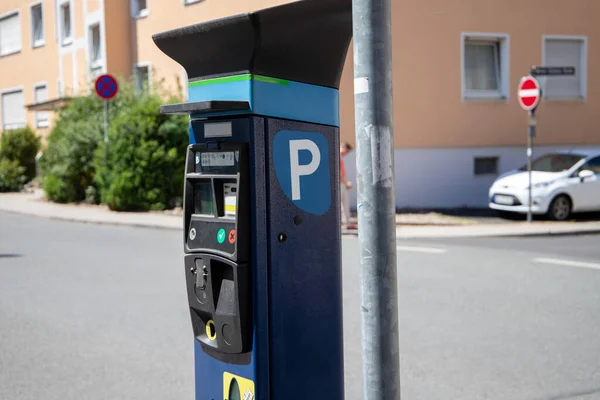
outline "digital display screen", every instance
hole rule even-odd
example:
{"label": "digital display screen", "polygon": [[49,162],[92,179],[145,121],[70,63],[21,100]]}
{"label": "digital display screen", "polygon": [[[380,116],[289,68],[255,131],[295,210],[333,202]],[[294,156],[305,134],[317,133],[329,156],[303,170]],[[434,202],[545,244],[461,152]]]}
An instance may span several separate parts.
{"label": "digital display screen", "polygon": [[194,214],[214,215],[213,199],[212,192],[212,186],[211,182],[195,182],[194,185]]}
{"label": "digital display screen", "polygon": [[239,167],[239,151],[199,151],[195,153],[195,173],[220,174],[225,174],[234,175],[238,173]]}

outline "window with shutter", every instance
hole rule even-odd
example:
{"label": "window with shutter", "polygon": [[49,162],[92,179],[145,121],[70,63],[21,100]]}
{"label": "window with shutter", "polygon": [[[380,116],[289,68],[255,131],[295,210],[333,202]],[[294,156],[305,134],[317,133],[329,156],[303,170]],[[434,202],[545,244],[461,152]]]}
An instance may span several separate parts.
{"label": "window with shutter", "polygon": [[67,2],[61,5],[60,10],[61,41],[63,45],[67,45],[72,43],[73,39],[72,35],[71,16],[71,10],[70,3]]}
{"label": "window with shutter", "polygon": [[101,39],[100,28],[99,24],[95,24],[89,28],[90,32],[89,31],[90,41],[90,61],[93,69],[102,59]]}
{"label": "window with shutter", "polygon": [[132,16],[135,18],[140,18],[145,17],[149,15],[149,11],[147,3],[147,0],[131,0],[131,6]]}
{"label": "window with shutter", "polygon": [[0,56],[3,56],[19,52],[21,49],[21,41],[20,18],[19,13],[15,13],[0,19]]}
{"label": "window with shutter", "polygon": [[150,81],[149,83],[150,78],[150,74],[149,65],[137,65],[135,69],[136,86],[139,91],[146,91],[149,89]]}
{"label": "window with shutter", "polygon": [[[35,99],[35,103],[42,103],[48,100],[48,90],[46,85],[40,85],[35,87],[34,92]],[[49,126],[49,113],[44,111],[42,112],[36,112],[36,124],[37,128],[45,128]]]}
{"label": "window with shutter", "polygon": [[564,66],[575,67],[575,76],[557,76],[543,77],[543,97],[548,100],[557,99],[576,99],[585,97],[585,80],[584,76],[585,67],[584,63],[585,57],[585,40],[582,38],[567,38],[553,37],[544,39],[544,66]]}
{"label": "window with shutter", "polygon": [[22,128],[26,126],[26,117],[24,95],[22,90],[7,92],[2,93],[1,97],[2,117],[2,124],[3,130],[8,130]]}
{"label": "window with shutter", "polygon": [[43,16],[42,5],[41,3],[31,7],[31,20],[32,46],[35,47],[43,46],[45,43],[45,38],[43,20]]}
{"label": "window with shutter", "polygon": [[508,35],[500,35],[480,33],[467,34],[462,33],[462,77],[463,99],[502,99],[508,97]]}

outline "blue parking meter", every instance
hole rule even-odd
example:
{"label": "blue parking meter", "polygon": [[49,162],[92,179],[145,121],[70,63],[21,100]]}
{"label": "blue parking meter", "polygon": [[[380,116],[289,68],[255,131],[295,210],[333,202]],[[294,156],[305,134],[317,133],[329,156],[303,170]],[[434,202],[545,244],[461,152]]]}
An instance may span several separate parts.
{"label": "blue parking meter", "polygon": [[343,361],[341,245],[339,189],[339,84],[352,33],[351,0],[307,0],[177,29],[154,35],[153,40],[162,51],[185,68],[189,81],[188,103],[163,105],[160,112],[190,115],[190,138],[185,169],[184,212],[184,259],[189,306],[195,347],[196,399],[292,400],[321,399],[331,400],[344,398]]}

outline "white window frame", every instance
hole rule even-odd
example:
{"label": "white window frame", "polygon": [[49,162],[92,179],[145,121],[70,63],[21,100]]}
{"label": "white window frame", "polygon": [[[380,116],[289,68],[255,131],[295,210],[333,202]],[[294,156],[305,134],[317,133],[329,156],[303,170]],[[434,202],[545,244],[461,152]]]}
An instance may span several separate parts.
{"label": "white window frame", "polygon": [[[74,15],[73,0],[66,0],[62,1],[58,4],[58,15],[57,13],[59,32],[59,41],[62,46],[67,46],[72,44],[74,40],[74,31],[75,27],[74,22]],[[70,32],[70,36],[66,37],[63,37],[63,32],[64,28],[63,21],[63,8],[67,4],[69,7],[70,13],[69,18],[70,16],[70,24],[71,28]]]}
{"label": "white window frame", "polygon": [[[497,101],[499,100],[508,102],[509,98],[510,66],[510,35],[506,33],[461,32],[460,40],[461,90],[461,97],[463,101],[475,100],[482,101]],[[498,41],[500,57],[499,88],[497,91],[473,91],[467,90],[466,85],[465,46],[467,40],[482,41]]]}
{"label": "white window frame", "polygon": [[542,35],[542,60],[544,67],[546,64],[546,44],[547,40],[567,40],[582,41],[582,49],[579,69],[580,78],[580,96],[573,97],[569,96],[568,97],[556,96],[548,98],[544,96],[543,91],[545,84],[545,79],[543,76],[538,78],[542,87],[542,101],[585,101],[587,98],[587,71],[588,49],[588,36],[568,35]]}
{"label": "white window frame", "polygon": [[[88,56],[90,60],[90,69],[94,70],[100,68],[104,65],[104,55],[102,35],[102,25],[99,21],[94,23],[89,24],[87,28],[88,30]],[[93,40],[92,30],[94,27],[98,27],[100,36],[100,58],[97,60],[92,60]]]}
{"label": "white window frame", "polygon": [[27,113],[25,109],[25,121],[22,126],[14,127],[7,129],[5,127],[4,115],[4,111],[2,105],[2,97],[7,94],[18,92],[22,92],[24,97],[24,89],[24,86],[14,87],[0,90],[0,114],[1,120],[0,131],[6,131],[16,129],[25,128],[27,125]]}
{"label": "white window frame", "polygon": [[152,77],[152,63],[150,62],[142,62],[134,64],[134,72],[135,84],[136,90],[139,90],[138,83],[138,71],[137,71],[139,67],[147,67],[148,71],[148,89],[150,92],[152,87],[151,83],[153,78]]}
{"label": "white window frame", "polygon": [[[38,1],[30,4],[29,10],[30,20],[31,42],[32,48],[44,47],[46,38],[45,25],[44,21],[45,13],[44,6],[42,1]],[[42,39],[36,42],[34,38],[34,34],[35,30],[34,27],[33,12],[33,8],[40,5],[42,17],[41,21],[42,27],[42,32],[43,36]]]}
{"label": "white window frame", "polygon": [[19,53],[22,51],[22,40],[21,19],[21,14],[19,9],[11,11],[10,11],[0,15],[0,20],[4,20],[3,19],[12,17],[13,15],[17,15],[17,17],[19,21],[20,34],[19,49],[5,54],[0,54],[0,57],[10,56],[11,55]]}
{"label": "white window frame", "polygon": [[[43,112],[37,112],[35,113],[35,117],[36,127],[39,128],[46,128],[50,126],[50,123],[49,112],[45,111],[41,111]],[[35,98],[35,94],[37,89],[40,88],[45,87],[48,93],[48,83],[46,82],[38,82],[33,86],[34,92],[34,103],[38,105],[38,103]],[[41,114],[42,115],[46,115],[46,119],[40,119]]]}
{"label": "white window frame", "polygon": [[203,0],[183,0],[183,5],[186,6],[192,5],[198,3],[202,1]]}
{"label": "white window frame", "polygon": [[142,10],[138,9],[139,0],[131,0],[130,2],[131,14],[132,18],[137,19],[139,19],[147,17],[150,13],[149,5],[150,1],[151,0],[146,0],[146,8]]}

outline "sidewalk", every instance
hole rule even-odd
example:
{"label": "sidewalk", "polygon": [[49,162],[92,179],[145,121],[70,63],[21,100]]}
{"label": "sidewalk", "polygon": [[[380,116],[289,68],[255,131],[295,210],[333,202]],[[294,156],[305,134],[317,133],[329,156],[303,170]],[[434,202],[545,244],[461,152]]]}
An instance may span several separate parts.
{"label": "sidewalk", "polygon": [[[400,214],[396,216],[397,228],[397,238],[402,239],[436,237],[440,238],[457,237],[495,237],[528,236],[567,235],[600,233],[600,221],[586,222],[536,222],[529,224],[525,222],[487,223],[474,219],[455,217],[434,213],[425,214]],[[105,206],[57,204],[46,201],[39,192],[35,194],[29,193],[20,193],[0,194],[0,210],[5,211],[47,218],[89,223],[182,230],[183,224],[181,211],[155,212],[112,212]],[[357,234],[357,231],[348,231],[344,234]]]}
{"label": "sidewalk", "polygon": [[182,229],[183,224],[181,215],[175,215],[162,212],[113,212],[104,206],[61,204],[52,203],[45,200],[42,194],[38,193],[34,194],[28,193],[16,193],[0,194],[0,210],[46,218],[89,223],[117,225],[155,228]]}

